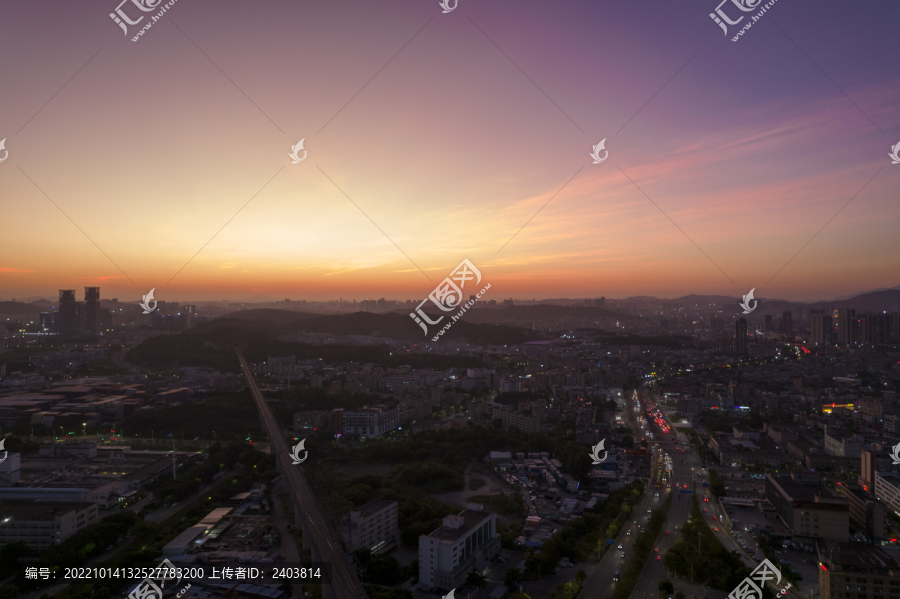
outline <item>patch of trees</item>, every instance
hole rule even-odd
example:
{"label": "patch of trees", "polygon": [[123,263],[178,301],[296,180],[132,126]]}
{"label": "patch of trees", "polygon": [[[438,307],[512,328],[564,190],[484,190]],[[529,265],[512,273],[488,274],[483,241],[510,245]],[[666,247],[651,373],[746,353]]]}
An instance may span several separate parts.
{"label": "patch of trees", "polygon": [[219,392],[203,401],[153,411],[126,419],[122,427],[131,436],[138,434],[145,437],[163,438],[171,432],[174,436],[183,436],[187,439],[209,437],[214,430],[216,439],[245,439],[249,434],[255,437],[262,437],[262,432],[256,407],[245,391],[232,392]]}
{"label": "patch of trees", "polygon": [[245,443],[236,442],[231,442],[223,447],[219,442],[212,445],[207,459],[184,470],[174,479],[163,477],[152,484],[147,488],[152,491],[157,499],[162,502],[173,502],[185,498],[198,490],[203,486],[212,482],[216,475],[229,469],[239,463],[248,468],[256,468],[261,472],[265,470],[274,469],[274,456],[263,454],[252,449]]}
{"label": "patch of trees", "polygon": [[718,474],[716,470],[710,468],[708,471],[710,476],[709,490],[717,498],[725,496],[726,492],[724,481]]}
{"label": "patch of trees", "polygon": [[469,497],[467,501],[473,503],[482,504],[499,514],[521,516],[524,511],[524,502],[522,496],[518,492],[511,496],[502,493],[495,495],[478,495]]}
{"label": "patch of trees", "polygon": [[362,581],[372,584],[387,586],[392,586],[400,583],[407,579],[409,575],[407,569],[402,566],[397,559],[388,554],[373,555],[367,547],[353,552],[353,560],[359,570]]}
{"label": "patch of trees", "polygon": [[692,519],[683,525],[680,532],[680,537],[663,557],[663,563],[667,569],[675,572],[678,577],[690,581],[692,573],[694,583],[729,592],[735,587],[752,571],[743,564],[738,553],[727,551],[713,533],[702,517],[696,497],[693,497]]}

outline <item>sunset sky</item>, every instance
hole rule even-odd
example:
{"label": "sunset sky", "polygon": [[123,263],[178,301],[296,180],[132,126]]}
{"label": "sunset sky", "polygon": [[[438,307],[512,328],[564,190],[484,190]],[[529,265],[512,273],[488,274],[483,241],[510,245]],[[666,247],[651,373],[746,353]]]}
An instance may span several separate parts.
{"label": "sunset sky", "polygon": [[[109,17],[120,0],[8,2],[0,3],[0,134],[10,155],[0,166],[0,300],[58,293],[57,289],[100,285],[103,298],[137,299],[155,286],[157,300],[239,299],[255,296],[301,299],[423,298],[465,257],[475,264],[492,287],[488,298],[667,296],[707,293],[812,300],[900,284],[900,165],[891,165],[890,147],[900,142],[900,3],[894,1],[780,0],[735,43],[709,17],[719,0],[578,1],[460,0],[455,11],[443,15],[437,0],[179,1],[135,43],[130,39],[150,17],[124,33]],[[604,137],[610,158],[595,166],[588,153]],[[303,137],[308,158],[293,165],[287,153]],[[129,0],[121,9],[134,18],[142,14]],[[823,231],[786,264],[833,217]]]}

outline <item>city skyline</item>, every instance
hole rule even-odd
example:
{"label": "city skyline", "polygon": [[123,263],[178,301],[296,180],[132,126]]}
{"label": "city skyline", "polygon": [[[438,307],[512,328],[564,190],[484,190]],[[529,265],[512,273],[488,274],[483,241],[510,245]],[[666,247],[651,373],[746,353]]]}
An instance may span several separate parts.
{"label": "city skyline", "polygon": [[[227,11],[179,3],[135,44],[107,16],[114,6],[85,9],[51,1],[41,10],[22,4],[7,7],[0,37],[25,58],[10,62],[0,132],[10,157],[0,165],[0,194],[7,198],[5,236],[0,242],[0,289],[5,297],[52,296],[61,288],[103,286],[106,297],[139,297],[151,288],[169,297],[425,297],[456,263],[468,257],[492,284],[489,298],[610,297],[756,294],[793,301],[821,300],[895,284],[898,261],[896,171],[886,154],[900,139],[900,86],[887,60],[900,8],[883,2],[862,14],[846,6],[773,6],[767,22],[732,43],[709,18],[707,5],[686,10],[651,1],[640,14],[624,6],[463,5],[445,16],[428,3],[413,7],[399,1],[370,6],[340,3],[325,6],[235,6]],[[595,166],[587,154],[603,138],[610,158]],[[295,166],[287,153],[302,138],[309,157]]]}

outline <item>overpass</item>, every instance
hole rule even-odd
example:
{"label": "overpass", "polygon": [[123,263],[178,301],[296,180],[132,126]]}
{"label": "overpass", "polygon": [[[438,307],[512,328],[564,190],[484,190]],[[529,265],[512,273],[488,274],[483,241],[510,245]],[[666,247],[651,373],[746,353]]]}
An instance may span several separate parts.
{"label": "overpass", "polygon": [[311,550],[313,562],[329,562],[332,567],[332,584],[322,586],[323,599],[369,599],[337,537],[327,522],[325,516],[303,474],[301,465],[292,465],[291,452],[277,423],[257,384],[247,362],[240,349],[235,347],[248,386],[258,409],[263,428],[270,438],[272,450],[276,457],[276,465],[290,491],[295,512],[295,525],[302,530],[303,548]]}

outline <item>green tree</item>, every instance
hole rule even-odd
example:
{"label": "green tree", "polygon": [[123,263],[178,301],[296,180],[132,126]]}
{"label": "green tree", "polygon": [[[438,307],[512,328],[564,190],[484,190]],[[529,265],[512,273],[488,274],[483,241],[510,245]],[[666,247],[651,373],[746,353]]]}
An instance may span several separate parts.
{"label": "green tree", "polygon": [[504,576],[504,585],[507,589],[507,592],[512,592],[517,586],[521,578],[521,571],[516,567],[508,569]]}
{"label": "green tree", "polygon": [[486,588],[487,581],[486,576],[478,570],[474,569],[467,574],[464,584],[468,587],[482,589]]}
{"label": "green tree", "polygon": [[31,552],[27,544],[22,541],[16,541],[5,544],[0,551],[0,573],[7,575],[15,573],[20,569],[20,565],[19,558],[29,556]]}
{"label": "green tree", "polygon": [[661,596],[669,595],[674,592],[674,587],[671,581],[666,579],[659,582],[658,587]]}
{"label": "green tree", "polygon": [[726,495],[725,485],[723,479],[718,475],[717,471],[713,469],[709,469],[710,480],[709,487],[711,493],[716,497],[721,497]]}

